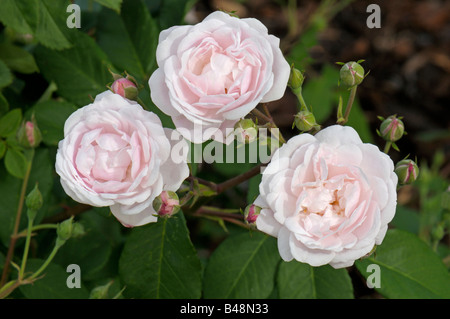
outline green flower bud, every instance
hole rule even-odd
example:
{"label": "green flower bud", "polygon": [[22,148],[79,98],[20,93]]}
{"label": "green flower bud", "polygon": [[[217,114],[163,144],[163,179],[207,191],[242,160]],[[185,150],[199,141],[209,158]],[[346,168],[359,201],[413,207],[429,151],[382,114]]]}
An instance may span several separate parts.
{"label": "green flower bud", "polygon": [[258,135],[258,131],[257,126],[253,121],[252,119],[242,119],[234,125],[234,133],[238,141],[245,144],[246,143],[250,143],[256,140]]}
{"label": "green flower bud", "polygon": [[288,86],[293,90],[300,89],[304,81],[304,77],[301,71],[300,71],[292,66],[294,65],[292,65],[290,74],[288,82]]}
{"label": "green flower bud", "polygon": [[65,241],[69,239],[72,235],[73,229],[73,215],[72,217],[58,224],[57,229],[57,233],[58,237],[61,241]]}
{"label": "green flower bud", "polygon": [[171,191],[163,191],[153,202],[153,208],[157,213],[159,217],[170,217],[177,213],[180,209],[180,205],[178,196],[175,192]]}
{"label": "green flower bud", "polygon": [[42,140],[42,136],[40,131],[35,120],[34,115],[31,121],[23,121],[17,133],[17,137],[19,144],[25,148],[34,148],[38,147]]}
{"label": "green flower bud", "polygon": [[75,222],[74,224],[73,222],[72,235],[71,237],[76,238],[82,237],[86,233],[84,227],[81,223],[77,222]]}
{"label": "green flower bud", "polygon": [[33,211],[37,211],[41,208],[43,204],[43,200],[42,195],[38,188],[38,184],[36,182],[35,186],[32,191],[28,194],[26,198],[26,202],[25,202],[28,209]]}
{"label": "green flower bud", "polygon": [[400,139],[405,133],[404,123],[401,120],[401,118],[397,118],[396,115],[391,115],[393,116],[390,116],[381,123],[379,133],[381,137],[387,141],[392,142],[394,142]]}
{"label": "green flower bud", "polygon": [[409,159],[405,159],[397,163],[394,170],[398,177],[400,185],[401,184],[409,184],[415,181],[418,177],[419,173],[419,169],[416,163],[413,161]]}
{"label": "green flower bud", "polygon": [[294,124],[293,126],[296,126],[300,131],[305,132],[309,131],[315,127],[318,127],[318,123],[317,125],[314,114],[310,111],[304,110],[305,111],[301,111],[295,115]]}
{"label": "green flower bud", "polygon": [[246,223],[251,226],[255,226],[256,221],[262,209],[261,207],[254,205],[256,204],[251,204],[246,207],[244,211],[244,218]]}
{"label": "green flower bud", "polygon": [[359,63],[352,61],[343,65],[340,71],[340,82],[349,87],[354,87],[352,86],[358,85],[363,81],[365,73],[364,69]]}

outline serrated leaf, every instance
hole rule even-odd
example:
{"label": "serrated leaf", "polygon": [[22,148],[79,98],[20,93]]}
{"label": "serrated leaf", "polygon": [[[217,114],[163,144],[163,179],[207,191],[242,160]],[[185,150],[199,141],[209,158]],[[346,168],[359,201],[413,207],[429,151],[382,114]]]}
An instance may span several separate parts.
{"label": "serrated leaf", "polygon": [[386,298],[405,299],[421,299],[450,298],[450,275],[445,266],[437,255],[430,249],[428,245],[415,235],[405,231],[396,229],[388,231],[382,244],[377,247],[376,254],[368,258],[355,262],[355,264],[361,274],[367,279],[372,273],[367,271],[369,264],[377,264],[380,268],[380,287],[375,289]]}
{"label": "serrated leaf", "polygon": [[38,41],[49,48],[58,49],[63,49],[72,46],[66,35],[68,29],[65,23],[65,9],[70,2],[66,1],[36,0],[32,1],[24,0],[2,0],[2,10],[0,10],[0,21],[20,33],[33,34]]}
{"label": "serrated leaf", "polygon": [[353,286],[349,275],[345,269],[335,269],[328,265],[319,267],[312,267],[307,264],[294,261],[289,262],[283,262],[280,264],[277,276],[277,281],[279,297],[283,299],[350,299],[354,298],[353,293]]}
{"label": "serrated leaf", "polygon": [[157,222],[133,229],[126,243],[119,261],[119,272],[122,283],[127,287],[123,295],[128,298],[177,298],[186,299],[201,298],[201,265],[190,239],[183,213],[179,213],[170,219],[161,219]]}
{"label": "serrated leaf", "polygon": [[280,259],[276,244],[276,240],[273,238],[258,232],[250,233],[243,233],[231,236],[224,241],[213,253],[209,261],[205,270],[204,281],[204,298],[229,298],[231,299],[236,298],[267,298],[273,290],[276,269]]}
{"label": "serrated leaf", "polygon": [[[22,285],[19,289],[27,299],[86,299],[90,296],[88,291],[81,281],[81,288],[69,288],[66,283],[68,278],[72,273],[67,271],[62,267],[54,263],[50,263],[43,273],[46,275],[37,280],[31,285]],[[30,259],[27,263],[26,273],[36,271],[44,262],[44,260],[38,259]],[[82,268],[81,271],[81,276],[80,281],[82,278]]]}
{"label": "serrated leaf", "polygon": [[58,93],[69,101],[79,106],[83,106],[91,102],[91,98],[102,92],[107,90],[106,86],[111,80],[111,76],[108,70],[111,63],[92,38],[81,32],[76,35],[75,45],[71,48],[66,50],[58,51],[51,50],[42,46],[37,47],[35,53],[37,63],[41,72],[49,82],[54,81],[58,88]]}
{"label": "serrated leaf", "polygon": [[5,158],[5,166],[9,174],[21,179],[25,176],[28,164],[27,160],[23,154],[19,151],[13,148],[9,148],[6,153]]}
{"label": "serrated leaf", "polygon": [[26,74],[37,72],[39,71],[34,58],[32,54],[20,47],[9,43],[0,44],[0,57],[11,70]]}
{"label": "serrated leaf", "polygon": [[13,134],[15,134],[22,120],[22,110],[17,108],[12,110],[0,118],[0,137],[7,137]]}
{"label": "serrated leaf", "polygon": [[[156,66],[156,49],[158,41],[159,30],[143,2],[139,0],[124,1],[120,15],[108,9],[103,9],[100,14],[99,19],[101,22],[98,26],[97,36],[99,45],[109,57],[114,65],[118,70],[127,72],[141,81],[147,80]],[[139,24],[139,28],[135,27]]]}

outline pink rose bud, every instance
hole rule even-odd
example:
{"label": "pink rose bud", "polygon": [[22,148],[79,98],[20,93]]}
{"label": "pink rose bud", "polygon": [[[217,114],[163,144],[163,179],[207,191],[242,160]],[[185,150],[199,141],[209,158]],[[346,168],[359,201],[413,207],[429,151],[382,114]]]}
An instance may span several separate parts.
{"label": "pink rose bud", "polygon": [[178,196],[175,192],[171,191],[163,191],[153,202],[153,207],[154,209],[160,217],[170,217],[175,214],[180,210],[180,205]]}
{"label": "pink rose bud", "polygon": [[130,100],[135,100],[137,99],[138,91],[136,84],[134,82],[127,78],[119,78],[114,81],[111,87],[111,90],[115,93],[120,95],[121,96]]}
{"label": "pink rose bud", "polygon": [[245,144],[246,143],[250,143],[256,140],[258,133],[257,129],[257,125],[254,123],[252,119],[241,119],[240,121],[236,123],[234,128],[235,130],[235,135],[238,141]]}
{"label": "pink rose bud", "polygon": [[385,140],[390,142],[394,142],[400,139],[405,133],[404,129],[404,125],[400,118],[397,118],[396,115],[392,115],[387,118],[388,119],[383,119],[383,121],[381,124],[379,134]]}
{"label": "pink rose bud", "polygon": [[255,225],[257,219],[260,213],[262,208],[254,204],[250,204],[252,205],[247,206],[244,212],[245,222],[250,225]]}
{"label": "pink rose bud", "polygon": [[23,122],[17,133],[17,137],[19,142],[23,147],[28,148],[35,148],[39,145],[42,140],[41,132],[38,128],[36,123],[34,117],[33,117],[32,121],[29,121]]}
{"label": "pink rose bud", "polygon": [[399,183],[402,184],[409,184],[415,181],[418,177],[419,173],[419,169],[416,163],[413,161],[409,159],[404,159],[396,164],[395,168],[395,172],[397,175],[399,179]]}

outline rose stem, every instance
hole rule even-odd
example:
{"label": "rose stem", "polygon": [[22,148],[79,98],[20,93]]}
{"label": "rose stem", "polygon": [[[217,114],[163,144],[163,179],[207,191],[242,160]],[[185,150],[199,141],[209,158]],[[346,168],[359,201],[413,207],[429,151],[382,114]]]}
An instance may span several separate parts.
{"label": "rose stem", "polygon": [[347,123],[354,100],[355,100],[357,88],[357,85],[356,85],[352,87],[349,98],[346,108],[343,120],[338,123],[339,124],[344,125]]}
{"label": "rose stem", "polygon": [[32,164],[34,153],[33,149],[29,154],[29,156],[25,174],[22,184],[21,193],[20,192],[19,202],[16,214],[15,222],[13,230],[13,234],[11,235],[11,239],[6,258],[5,257],[5,262],[0,283],[0,287],[4,286],[6,282],[9,270],[10,263],[13,257],[14,253],[15,245],[18,237],[17,236],[24,202],[29,179],[31,171]]}
{"label": "rose stem", "polygon": [[392,144],[392,142],[387,141],[385,146],[384,149],[384,153],[388,154],[389,151]]}
{"label": "rose stem", "polygon": [[258,164],[258,165],[254,167],[248,171],[242,174],[237,176],[217,185],[216,188],[216,192],[219,194],[230,188],[235,186],[259,174],[262,166],[264,164]]}

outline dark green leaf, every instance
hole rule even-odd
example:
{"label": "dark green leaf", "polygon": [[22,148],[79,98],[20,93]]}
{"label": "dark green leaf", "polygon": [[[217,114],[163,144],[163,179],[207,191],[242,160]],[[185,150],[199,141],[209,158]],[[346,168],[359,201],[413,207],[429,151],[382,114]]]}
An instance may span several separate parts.
{"label": "dark green leaf", "polygon": [[195,2],[195,0],[163,0],[160,9],[159,20],[161,29],[166,29],[172,26],[181,24],[184,17],[189,9]]}
{"label": "dark green leaf", "polygon": [[119,271],[122,282],[127,288],[124,292],[125,297],[130,298],[178,298],[187,299],[200,298],[201,292],[201,265],[190,239],[183,214],[180,213],[169,219],[160,219],[157,223],[153,223],[140,227],[134,228],[127,240],[119,262]]}
{"label": "dark green leaf", "polygon": [[13,81],[12,75],[9,69],[6,64],[2,61],[0,59],[0,89],[7,86],[12,83],[12,79]]}
{"label": "dark green leaf", "polygon": [[3,194],[0,197],[0,237],[3,244],[7,247],[9,243],[13,228],[15,216],[19,199],[19,195],[21,187],[21,180],[14,177],[8,173],[4,167],[4,165],[0,165],[0,194]]}
{"label": "dark green leaf", "polygon": [[267,298],[273,290],[277,265],[280,259],[276,244],[276,239],[255,231],[254,233],[243,233],[229,237],[214,251],[209,261],[205,270],[204,283],[204,298]]}
{"label": "dark green leaf", "polygon": [[95,1],[104,6],[114,10],[117,12],[120,12],[121,8],[122,0],[95,0]]}
{"label": "dark green leaf", "polygon": [[14,71],[27,74],[32,73],[40,71],[39,70],[32,54],[20,47],[9,43],[0,44],[0,59],[2,59],[8,67]]}
{"label": "dark green leaf", "polygon": [[69,49],[61,51],[54,51],[41,46],[37,47],[35,52],[36,58],[39,68],[48,81],[54,81],[58,88],[58,93],[71,102],[79,106],[83,106],[91,102],[91,98],[106,90],[107,83],[111,82],[111,76],[108,70],[110,63],[104,53],[90,37],[83,33],[77,33],[75,45]]}
{"label": "dark green leaf", "polygon": [[15,134],[20,125],[20,124],[22,120],[22,110],[17,108],[12,110],[0,118],[0,137],[6,137]]}
{"label": "dark green leaf", "polygon": [[2,3],[2,10],[0,10],[0,21],[20,33],[33,34],[37,41],[50,48],[57,49],[67,48],[71,46],[66,34],[68,31],[65,21],[66,17],[66,8],[69,3],[68,1],[38,0],[33,1],[21,0],[4,0]]}
{"label": "dark green leaf", "polygon": [[14,148],[8,148],[8,149],[5,156],[5,166],[9,174],[21,179],[25,176],[28,164],[27,160],[23,154],[19,151]]}
{"label": "dark green leaf", "polygon": [[439,257],[430,249],[428,245],[415,235],[408,232],[396,229],[388,231],[382,244],[378,246],[375,254],[368,258],[355,262],[356,266],[361,274],[367,278],[372,274],[372,271],[367,271],[369,264],[377,264],[380,268],[380,288],[374,288],[386,298],[406,298],[410,299],[415,298],[431,299],[440,298],[450,299],[450,275]]}
{"label": "dark green leaf", "polygon": [[121,16],[105,7],[101,12],[99,18],[100,23],[97,32],[99,45],[109,57],[116,68],[122,72],[126,71],[140,81],[147,81],[156,64],[155,56],[158,40],[159,30],[143,2],[139,0],[124,1]]}
{"label": "dark green leaf", "polygon": [[0,141],[0,159],[2,159],[5,154],[7,148],[6,143],[5,141],[1,140]]}
{"label": "dark green leaf", "polygon": [[4,115],[9,109],[9,104],[5,97],[0,92],[0,117]]}
{"label": "dark green leaf", "polygon": [[76,109],[75,105],[65,102],[58,101],[52,100],[47,101],[36,104],[33,108],[38,126],[42,134],[43,142],[47,144],[56,146],[60,140],[64,139],[64,124],[67,119]]}
{"label": "dark green leaf", "polygon": [[[46,275],[36,281],[31,285],[24,285],[20,286],[20,290],[26,298],[31,299],[86,299],[90,296],[88,291],[82,282],[80,288],[69,288],[67,285],[67,278],[72,275],[72,272],[66,272],[66,269],[54,263],[50,263],[43,273]],[[44,260],[36,259],[31,259],[27,261],[26,273],[30,273],[37,270],[44,262]],[[81,280],[83,275],[83,269],[81,269]]]}
{"label": "dark green leaf", "polygon": [[320,267],[311,267],[310,265],[294,261],[289,262],[282,262],[279,267],[277,280],[278,286],[279,297],[285,299],[344,299],[353,298],[353,288],[350,277],[345,269],[335,269],[328,265]]}

